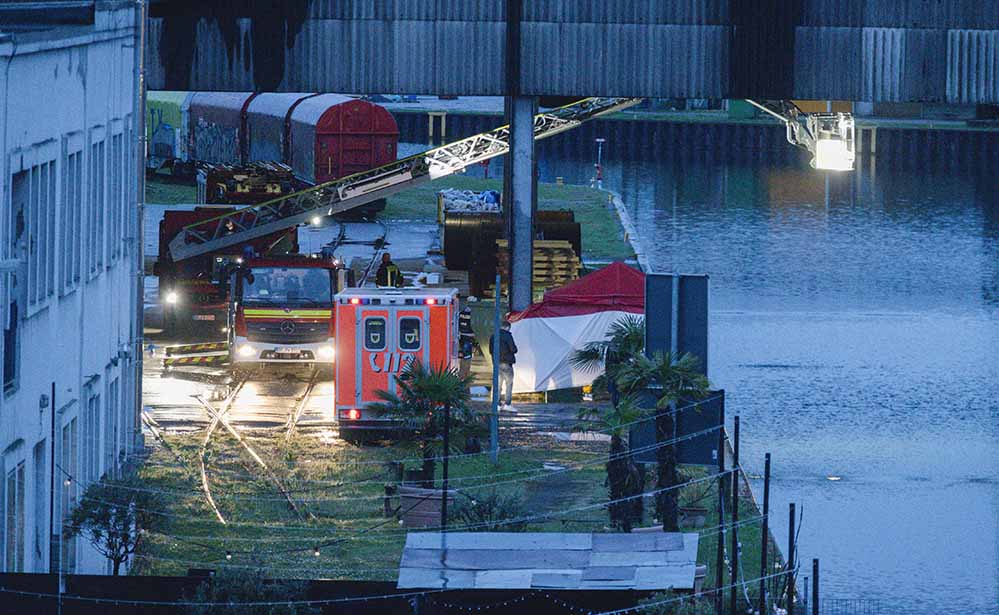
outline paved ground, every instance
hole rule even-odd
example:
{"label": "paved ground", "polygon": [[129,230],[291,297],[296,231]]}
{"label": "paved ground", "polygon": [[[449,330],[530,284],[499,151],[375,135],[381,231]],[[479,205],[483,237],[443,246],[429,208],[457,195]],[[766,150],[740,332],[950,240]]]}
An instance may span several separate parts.
{"label": "paved ground", "polygon": [[[313,380],[312,369],[304,367],[260,371],[250,376],[235,393],[226,415],[233,425],[242,429],[280,429],[285,427],[292,416],[299,415],[298,426],[303,429],[318,429],[337,432],[333,408],[334,384],[329,373],[319,373]],[[144,364],[144,409],[146,416],[165,432],[180,433],[203,429],[211,419],[200,398],[217,408],[221,407],[239,382],[223,368],[189,367],[165,369],[162,365],[166,347],[180,342],[161,338],[151,329]],[[534,437],[552,438],[569,438],[573,428],[579,404],[516,403],[513,411],[503,411],[500,416],[501,428]],[[480,358],[475,370],[484,374],[488,371],[485,360]],[[484,410],[489,408],[487,396],[476,404]]]}

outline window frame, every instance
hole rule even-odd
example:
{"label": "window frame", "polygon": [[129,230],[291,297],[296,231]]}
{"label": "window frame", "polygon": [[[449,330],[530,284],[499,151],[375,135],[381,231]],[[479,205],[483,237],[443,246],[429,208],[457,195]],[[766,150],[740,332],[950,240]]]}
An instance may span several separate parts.
{"label": "window frame", "polygon": [[[423,320],[416,316],[401,316],[397,321],[397,332],[398,336],[396,345],[399,351],[414,353],[421,351],[423,348]],[[407,321],[415,321],[417,326],[418,338],[418,345],[412,348],[404,346],[403,325]]]}
{"label": "window frame", "polygon": [[21,460],[13,464],[13,468],[4,473],[3,502],[4,544],[4,572],[25,572],[26,517],[24,508],[26,487],[25,482],[25,461]]}
{"label": "window frame", "polygon": [[[365,351],[372,352],[380,352],[386,350],[388,346],[387,334],[389,330],[387,317],[383,316],[366,316],[362,321],[362,326],[363,346]],[[381,321],[383,328],[383,341],[381,347],[377,348],[370,347],[368,343],[369,339],[368,334],[368,324],[374,321]]]}
{"label": "window frame", "polygon": [[106,236],[107,156],[107,131],[104,125],[91,127],[87,144],[86,171],[84,185],[88,187],[86,216],[87,256],[87,280],[90,281],[100,276],[104,272]]}
{"label": "window frame", "polygon": [[88,194],[85,181],[86,163],[85,143],[82,132],[78,131],[64,136],[61,157],[62,165],[59,174],[61,185],[57,207],[59,214],[59,245],[61,250],[60,273],[59,278],[60,296],[68,296],[76,290],[84,279],[85,263],[85,232],[84,225]]}

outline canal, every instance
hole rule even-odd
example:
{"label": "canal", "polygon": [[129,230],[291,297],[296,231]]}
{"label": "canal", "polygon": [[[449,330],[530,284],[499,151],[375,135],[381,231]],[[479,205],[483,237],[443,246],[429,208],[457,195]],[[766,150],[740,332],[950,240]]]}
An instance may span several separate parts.
{"label": "canal", "polygon": [[[918,171],[884,164],[826,178],[794,155],[764,154],[770,158],[715,162],[700,156],[650,162],[616,159],[604,152],[603,186],[622,195],[655,269],[711,275],[710,378],[727,391],[728,413],[742,415],[743,459],[750,474],[762,474],[764,453],[773,453],[773,531],[783,545],[787,535],[787,502],[795,502],[804,513],[799,543],[803,576],[810,574],[812,557],[821,558],[824,597],[877,600],[892,614],[999,613],[999,256],[999,195],[994,174],[986,171]],[[541,180],[587,184],[592,177],[595,152],[572,157],[540,147]],[[494,160],[489,174],[500,177],[501,164]]]}

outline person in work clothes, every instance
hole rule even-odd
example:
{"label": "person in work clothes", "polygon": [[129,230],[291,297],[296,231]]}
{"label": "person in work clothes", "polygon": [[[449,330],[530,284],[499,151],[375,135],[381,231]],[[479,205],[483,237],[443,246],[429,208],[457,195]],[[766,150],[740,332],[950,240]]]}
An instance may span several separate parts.
{"label": "person in work clothes", "polygon": [[[518,350],[510,331],[511,325],[510,321],[504,320],[501,325],[499,341],[499,369],[500,391],[500,404],[502,409],[511,410],[512,393],[514,373],[514,366]],[[490,348],[495,350],[496,344],[495,336],[490,337]]]}
{"label": "person in work clothes", "polygon": [[388,252],[382,253],[382,260],[376,275],[376,285],[380,287],[394,287],[398,288],[403,286],[403,277],[401,272],[397,265],[391,260],[391,256]]}
{"label": "person in work clothes", "polygon": [[475,346],[475,333],[472,327],[472,313],[470,307],[466,305],[460,313],[458,318],[459,340],[459,375],[463,378],[467,378],[470,372],[471,363]]}

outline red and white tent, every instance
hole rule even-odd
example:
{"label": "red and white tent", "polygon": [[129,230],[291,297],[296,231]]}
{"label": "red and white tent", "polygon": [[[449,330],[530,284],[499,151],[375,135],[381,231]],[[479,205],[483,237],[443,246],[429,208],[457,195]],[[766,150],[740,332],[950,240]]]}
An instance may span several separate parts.
{"label": "red and white tent", "polygon": [[644,274],[620,262],[616,262],[546,294],[542,302],[533,304],[525,310],[510,315],[511,331],[518,348],[514,382],[514,392],[532,392],[577,387],[589,384],[599,375],[599,370],[583,370],[573,367],[570,359],[573,352],[590,342],[606,340],[609,327],[615,322],[628,315],[644,316]]}

